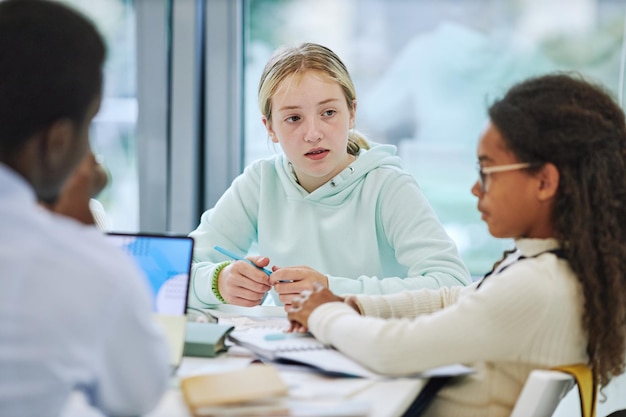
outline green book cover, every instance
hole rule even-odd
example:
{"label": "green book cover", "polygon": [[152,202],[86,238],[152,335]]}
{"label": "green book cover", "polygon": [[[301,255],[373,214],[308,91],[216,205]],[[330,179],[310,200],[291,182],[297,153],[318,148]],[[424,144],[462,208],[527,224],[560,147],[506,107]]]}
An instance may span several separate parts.
{"label": "green book cover", "polygon": [[184,356],[213,357],[219,353],[227,350],[225,343],[226,337],[234,328],[233,326],[210,323],[187,322],[184,351]]}

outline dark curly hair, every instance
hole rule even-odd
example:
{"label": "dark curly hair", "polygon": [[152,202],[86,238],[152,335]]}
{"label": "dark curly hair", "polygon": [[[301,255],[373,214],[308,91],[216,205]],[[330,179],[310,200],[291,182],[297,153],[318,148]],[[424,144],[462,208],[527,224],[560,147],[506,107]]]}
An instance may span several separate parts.
{"label": "dark curly hair", "polygon": [[507,145],[520,161],[536,162],[538,167],[549,162],[557,166],[560,176],[552,217],[557,239],[561,242],[567,259],[582,286],[584,293],[583,325],[588,337],[587,348],[589,363],[600,386],[605,386],[611,379],[625,371],[626,339],[626,127],[624,113],[604,88],[586,80],[578,74],[556,73],[530,79],[515,85],[504,97],[489,108],[490,121],[499,129]]}

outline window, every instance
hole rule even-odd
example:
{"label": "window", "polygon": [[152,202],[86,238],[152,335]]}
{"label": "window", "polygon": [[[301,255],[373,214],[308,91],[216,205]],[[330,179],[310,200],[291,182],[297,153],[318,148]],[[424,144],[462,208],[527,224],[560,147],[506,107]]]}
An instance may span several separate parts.
{"label": "window", "polygon": [[136,133],[137,113],[136,84],[135,34],[135,12],[132,0],[92,0],[88,2],[77,0],[63,0],[92,19],[105,39],[107,47],[107,60],[105,64],[105,80],[102,107],[91,125],[91,141],[92,149],[109,173],[109,184],[97,198],[105,207],[109,229],[129,232],[137,229],[139,224],[139,191],[137,169]]}
{"label": "window", "polygon": [[532,75],[554,70],[573,69],[604,84],[621,97],[620,64],[625,12],[623,4],[616,0],[469,0],[465,1],[445,0],[250,0],[246,2],[245,18],[247,33],[245,41],[245,163],[279,151],[268,139],[261,121],[256,99],[258,82],[263,67],[272,51],[280,45],[308,41],[324,44],[332,49],[344,60],[355,82],[358,102],[356,127],[373,141],[395,144],[407,170],[413,174],[450,235],[458,244],[462,257],[474,275],[483,275],[504,250],[513,246],[509,240],[496,240],[490,236],[476,209],[476,199],[469,191],[476,178],[475,149],[480,133],[487,120],[486,111],[488,104],[515,82]]}

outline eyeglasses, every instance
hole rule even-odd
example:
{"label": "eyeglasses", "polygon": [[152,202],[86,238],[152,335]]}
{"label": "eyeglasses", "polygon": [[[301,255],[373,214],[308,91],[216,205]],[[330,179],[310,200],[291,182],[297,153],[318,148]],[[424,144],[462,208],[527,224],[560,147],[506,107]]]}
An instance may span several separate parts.
{"label": "eyeglasses", "polygon": [[489,175],[495,173],[500,172],[504,172],[518,170],[528,168],[531,166],[531,163],[518,163],[514,164],[510,164],[497,166],[484,167],[478,166],[478,170],[479,176],[478,182],[482,193],[487,192],[486,181]]}

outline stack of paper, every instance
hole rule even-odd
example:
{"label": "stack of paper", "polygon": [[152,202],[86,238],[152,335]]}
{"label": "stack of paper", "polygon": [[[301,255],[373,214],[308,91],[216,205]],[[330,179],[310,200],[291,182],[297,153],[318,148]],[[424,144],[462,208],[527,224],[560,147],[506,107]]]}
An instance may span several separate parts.
{"label": "stack of paper", "polygon": [[181,380],[181,388],[184,399],[192,415],[197,416],[248,416],[289,415],[289,407],[286,402],[288,388],[274,367],[266,365],[252,365],[243,369],[221,373],[192,376]]}

